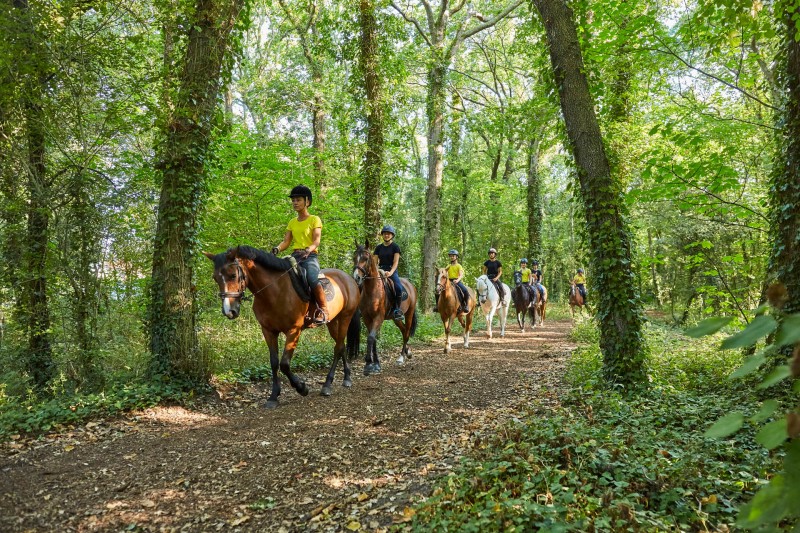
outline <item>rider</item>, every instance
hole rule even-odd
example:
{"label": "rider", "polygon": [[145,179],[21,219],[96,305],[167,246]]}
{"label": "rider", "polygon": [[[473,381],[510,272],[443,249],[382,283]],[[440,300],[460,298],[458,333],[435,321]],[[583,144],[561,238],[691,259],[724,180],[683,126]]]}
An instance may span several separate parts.
{"label": "rider", "polygon": [[584,301],[585,305],[587,297],[587,292],[585,287],[586,281],[583,268],[578,268],[576,274],[573,279],[573,283],[575,284],[579,291]]}
{"label": "rider", "polygon": [[379,269],[387,278],[391,279],[394,285],[393,306],[392,315],[395,320],[404,320],[404,316],[400,309],[402,293],[402,285],[397,271],[401,253],[401,250],[398,244],[394,242],[395,234],[395,229],[390,225],[385,225],[381,231],[383,242],[376,247],[374,253],[378,258]]}
{"label": "rider", "polygon": [[532,299],[534,297],[533,274],[530,268],[527,267],[528,262],[527,258],[521,258],[520,261],[520,266],[521,280],[530,294]]}
{"label": "rider", "polygon": [[461,281],[465,274],[463,266],[458,263],[459,252],[454,249],[450,249],[448,253],[450,264],[447,269],[448,271],[448,277],[452,283],[456,286],[462,305],[462,313],[469,313],[469,293],[466,287]]}
{"label": "rider", "polygon": [[493,247],[488,250],[488,260],[483,263],[483,272],[493,283],[500,297],[500,304],[502,305],[504,301],[504,292],[500,278],[502,274],[502,263],[496,259],[497,250]]}
{"label": "rider", "polygon": [[541,298],[544,299],[544,287],[542,284],[542,280],[543,274],[539,267],[539,262],[535,258],[532,262],[532,275],[533,279],[531,284],[538,289]]}
{"label": "rider", "polygon": [[296,260],[298,264],[305,268],[306,278],[318,306],[318,310],[313,317],[306,317],[308,327],[314,327],[328,323],[329,317],[324,289],[318,280],[320,268],[318,260],[318,249],[320,244],[322,224],[321,220],[318,216],[310,214],[308,210],[312,203],[312,191],[304,185],[297,185],[290,192],[292,207],[298,217],[289,221],[283,241],[271,250],[276,255],[285,249],[292,248],[291,254]]}

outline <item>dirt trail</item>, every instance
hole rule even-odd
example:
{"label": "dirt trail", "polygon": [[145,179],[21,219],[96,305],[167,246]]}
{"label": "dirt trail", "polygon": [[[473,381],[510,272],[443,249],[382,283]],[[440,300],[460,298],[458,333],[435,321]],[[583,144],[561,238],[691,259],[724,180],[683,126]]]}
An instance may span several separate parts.
{"label": "dirt trail", "polygon": [[268,395],[268,383],[226,391],[225,399],[209,398],[190,409],[169,406],[138,413],[121,420],[92,423],[26,446],[5,443],[0,450],[0,531],[286,531],[317,531],[381,530],[408,517],[411,503],[429,493],[434,480],[450,471],[478,436],[491,432],[496,424],[515,416],[519,408],[534,399],[555,403],[566,360],[574,347],[568,339],[569,321],[553,321],[522,335],[515,324],[504,338],[487,339],[483,331],[473,334],[470,349],[464,350],[458,342],[449,356],[442,353],[443,343],[415,347],[412,359],[401,368],[393,363],[397,353],[382,354],[384,372],[378,376],[362,377],[363,362],[356,361],[353,389],[342,389],[340,370],[332,398],[318,396],[324,373],[304,376],[313,391],[304,399],[284,382],[280,408],[269,412],[261,406]]}

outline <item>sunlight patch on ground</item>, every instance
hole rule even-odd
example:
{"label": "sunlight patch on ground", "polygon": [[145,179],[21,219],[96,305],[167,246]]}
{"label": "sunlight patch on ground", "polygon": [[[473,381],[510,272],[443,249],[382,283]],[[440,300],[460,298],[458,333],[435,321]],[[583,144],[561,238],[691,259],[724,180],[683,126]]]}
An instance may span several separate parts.
{"label": "sunlight patch on ground", "polygon": [[159,503],[186,499],[186,494],[183,490],[165,489],[157,491],[151,491],[143,498],[112,500],[105,504],[107,512],[101,515],[93,515],[85,519],[79,530],[83,531],[106,530],[119,530],[123,525],[134,524],[151,523],[155,519],[162,528],[173,521],[168,512],[157,509]]}
{"label": "sunlight patch on ground", "polygon": [[395,482],[402,481],[403,476],[395,476],[388,474],[376,477],[335,476],[329,476],[324,479],[324,483],[330,487],[339,490],[349,487],[371,487],[380,486]]}
{"label": "sunlight patch on ground", "polygon": [[166,407],[156,407],[145,410],[137,414],[145,420],[152,422],[175,426],[206,426],[220,424],[225,422],[222,418],[215,416],[187,410],[179,406],[170,406]]}

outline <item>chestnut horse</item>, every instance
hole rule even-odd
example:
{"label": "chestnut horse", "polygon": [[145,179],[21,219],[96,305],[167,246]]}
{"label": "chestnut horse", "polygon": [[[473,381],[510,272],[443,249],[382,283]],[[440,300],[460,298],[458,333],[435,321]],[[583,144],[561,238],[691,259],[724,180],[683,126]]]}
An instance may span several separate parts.
{"label": "chestnut horse", "polygon": [[585,305],[585,301],[576,284],[572,281],[569,296],[569,303],[572,317],[574,320],[575,314],[575,309],[577,306],[578,311],[581,316],[583,315],[583,309]]}
{"label": "chestnut horse", "polygon": [[[393,307],[386,278],[379,273],[378,258],[371,253],[368,241],[364,246],[358,245],[354,253],[354,269],[353,276],[362,292],[359,306],[362,319],[369,332],[367,340],[364,375],[368,375],[381,372],[381,368],[377,350],[377,338],[384,320],[390,317]],[[404,320],[394,320],[395,325],[400,329],[403,337],[403,345],[397,363],[402,364],[406,357],[411,358],[411,353],[408,344],[409,338],[414,335],[417,325],[416,307],[417,297],[417,291],[413,284],[406,278],[401,278],[401,282],[408,296],[400,305],[400,309],[404,316]]]}
{"label": "chestnut horse", "polygon": [[523,332],[525,331],[525,320],[526,314],[530,311],[532,327],[535,326],[535,306],[539,297],[538,289],[529,289],[528,285],[522,282],[522,273],[519,271],[514,271],[513,276],[515,286],[512,292],[512,297],[516,312],[518,324]]}
{"label": "chestnut horse", "polygon": [[[272,373],[272,391],[266,403],[267,408],[277,408],[281,387],[278,371],[279,367],[299,394],[305,396],[310,392],[306,383],[291,371],[290,364],[301,333],[306,327],[304,317],[312,304],[301,299],[294,288],[289,273],[293,266],[290,261],[248,246],[240,246],[216,255],[203,252],[214,264],[214,278],[219,286],[223,315],[231,319],[238,318],[246,287],[254,295],[253,310],[269,348]],[[345,350],[358,351],[360,331],[360,317],[358,313],[360,294],[355,281],[343,271],[335,269],[324,269],[320,272],[330,281],[333,297],[327,304],[330,320],[327,324],[328,331],[335,342],[333,361],[321,392],[322,396],[330,396],[335,372],[339,359],[343,360],[344,370],[343,386],[351,388],[350,369]],[[281,332],[285,335],[284,349],[279,366],[278,351],[278,336]]]}
{"label": "chestnut horse", "polygon": [[467,288],[470,298],[468,306],[468,312],[464,314],[457,292],[455,285],[449,280],[447,268],[438,268],[436,291],[438,298],[437,308],[445,328],[446,339],[445,354],[450,353],[451,349],[450,332],[454,318],[457,318],[464,329],[464,348],[469,348],[469,337],[476,305],[476,300],[474,292],[471,288]]}

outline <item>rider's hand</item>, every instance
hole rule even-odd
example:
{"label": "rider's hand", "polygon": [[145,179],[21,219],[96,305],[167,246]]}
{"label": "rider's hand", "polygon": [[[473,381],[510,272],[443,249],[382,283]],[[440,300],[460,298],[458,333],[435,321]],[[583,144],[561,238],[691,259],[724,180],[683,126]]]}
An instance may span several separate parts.
{"label": "rider's hand", "polygon": [[309,255],[309,252],[305,249],[301,249],[303,250],[295,251],[292,255],[297,259],[295,260],[301,261],[305,260]]}
{"label": "rider's hand", "polygon": [[273,247],[271,251],[272,254],[277,256],[280,252],[279,248],[277,247]]}

